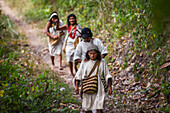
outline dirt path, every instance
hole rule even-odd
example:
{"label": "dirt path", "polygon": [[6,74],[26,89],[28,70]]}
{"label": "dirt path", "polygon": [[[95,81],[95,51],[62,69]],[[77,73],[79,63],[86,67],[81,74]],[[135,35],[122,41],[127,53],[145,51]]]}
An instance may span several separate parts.
{"label": "dirt path", "polygon": [[[36,56],[43,61],[43,63],[49,64],[49,68],[51,66],[51,62],[48,50],[47,39],[48,38],[44,36],[44,29],[40,29],[34,26],[36,25],[32,24],[29,24],[25,22],[22,18],[22,16],[18,14],[18,13],[15,9],[11,9],[9,5],[4,2],[4,0],[0,0],[1,10],[2,8],[2,13],[3,13],[9,17],[19,28],[23,34],[25,34],[28,40],[28,44],[30,45],[31,49]],[[72,77],[70,76],[68,67],[66,66],[67,64],[65,60],[63,60],[63,65],[66,67],[61,71],[62,70],[58,70],[58,65],[59,63],[57,57],[56,57],[55,61],[56,67],[54,71],[59,74],[61,78],[65,79],[66,83],[67,83],[72,86]],[[64,56],[63,59],[65,59]]]}

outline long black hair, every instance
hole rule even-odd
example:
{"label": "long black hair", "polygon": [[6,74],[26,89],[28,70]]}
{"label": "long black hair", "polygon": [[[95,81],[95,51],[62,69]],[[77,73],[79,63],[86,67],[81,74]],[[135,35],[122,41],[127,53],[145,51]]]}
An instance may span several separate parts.
{"label": "long black hair", "polygon": [[70,17],[74,17],[75,19],[75,23],[77,26],[77,20],[75,14],[70,14],[69,16],[68,14],[67,21],[68,28],[70,26],[70,22],[69,21]]}
{"label": "long black hair", "polygon": [[53,12],[52,12],[50,16],[54,13],[56,13],[58,15],[55,15],[49,20],[50,22],[50,26],[52,26],[53,22],[52,23],[52,18],[55,17],[59,19],[58,14],[58,13],[55,11]]}
{"label": "long black hair", "polygon": [[97,53],[96,61],[97,60],[101,60],[101,52],[97,50],[90,50],[86,52],[86,60],[90,60],[90,58],[88,54],[90,51],[96,51]]}

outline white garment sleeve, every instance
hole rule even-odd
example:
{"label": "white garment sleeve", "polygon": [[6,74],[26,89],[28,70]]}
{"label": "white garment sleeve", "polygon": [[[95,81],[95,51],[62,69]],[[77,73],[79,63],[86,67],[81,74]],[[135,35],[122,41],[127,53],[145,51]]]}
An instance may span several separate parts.
{"label": "white garment sleeve", "polygon": [[[62,20],[60,20],[60,26],[63,26],[64,25]],[[65,30],[61,30],[64,32],[65,34]]]}
{"label": "white garment sleeve", "polygon": [[74,78],[73,79],[73,84],[75,88],[76,84],[76,80],[80,80],[81,82],[83,73],[84,67],[84,62],[82,61],[78,70]]}
{"label": "white garment sleeve", "polygon": [[81,33],[82,29],[82,28],[78,23],[77,28],[78,32]]}
{"label": "white garment sleeve", "polygon": [[109,71],[109,69],[107,65],[107,64],[104,59],[102,59],[103,67],[104,69],[103,74],[105,78],[106,82],[107,85],[108,83],[108,79],[111,78],[112,78],[112,76]]}
{"label": "white garment sleeve", "polygon": [[63,26],[63,22],[64,21],[60,20],[60,26]]}
{"label": "white garment sleeve", "polygon": [[81,59],[82,52],[81,43],[79,43],[76,48],[74,55],[74,61],[78,59]]}
{"label": "white garment sleeve", "polygon": [[[101,53],[102,54],[108,54],[108,53],[105,46],[104,47],[103,43],[97,38],[94,39],[94,44],[97,45],[99,49],[99,50]],[[97,44],[95,44],[95,43],[96,43]]]}

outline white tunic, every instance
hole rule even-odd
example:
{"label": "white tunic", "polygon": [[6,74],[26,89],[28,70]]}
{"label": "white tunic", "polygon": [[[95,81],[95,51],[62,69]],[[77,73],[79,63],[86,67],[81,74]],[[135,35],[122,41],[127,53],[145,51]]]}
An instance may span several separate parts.
{"label": "white tunic", "polygon": [[[80,36],[80,33],[78,32],[79,31],[81,32],[82,28],[80,25],[78,25],[75,27],[77,28],[75,29],[78,30],[78,31],[77,31],[76,32],[75,37],[73,40],[72,38],[68,36],[68,31],[67,29],[67,34],[65,40],[67,38],[66,52],[66,57],[68,62],[71,61],[69,62],[73,62],[74,52],[75,51],[74,48],[74,42],[76,39],[79,34]],[[72,30],[72,34],[74,34],[74,30]]]}
{"label": "white tunic", "polygon": [[[94,94],[87,94],[83,93],[82,106],[82,108],[86,111],[90,110],[103,109],[105,93],[104,91],[104,87],[99,77],[99,75],[102,75],[103,74],[105,78],[107,85],[108,83],[108,79],[113,77],[111,75],[109,72],[108,66],[107,65],[105,61],[105,60],[102,59],[100,63],[98,74],[98,92]],[[91,60],[84,62],[84,61],[81,63],[79,68],[76,74],[74,80],[73,78],[73,83],[75,87],[75,80],[80,80],[80,81],[86,77],[84,76],[87,76],[91,70],[96,61],[97,60]],[[92,76],[96,74],[97,68],[96,66],[96,68],[92,74],[90,75]]]}
{"label": "white tunic", "polygon": [[74,56],[74,60],[79,59],[83,60],[84,58],[85,60],[86,56],[87,49],[91,44],[92,43],[96,45],[101,53],[102,54],[108,54],[108,53],[105,47],[101,41],[97,38],[95,38],[92,40],[91,38],[90,42],[85,42],[83,41],[78,44],[76,49],[75,52]]}
{"label": "white tunic", "polygon": [[[63,39],[62,35],[61,38],[58,44],[53,46],[53,45],[50,44],[48,40],[49,51],[51,56],[60,55],[62,52]],[[56,30],[56,26],[55,25],[53,30],[53,28],[54,27],[51,27],[49,28],[49,32],[53,35],[57,35],[59,31],[54,30],[55,28]],[[63,26],[63,23],[60,19],[60,26]]]}

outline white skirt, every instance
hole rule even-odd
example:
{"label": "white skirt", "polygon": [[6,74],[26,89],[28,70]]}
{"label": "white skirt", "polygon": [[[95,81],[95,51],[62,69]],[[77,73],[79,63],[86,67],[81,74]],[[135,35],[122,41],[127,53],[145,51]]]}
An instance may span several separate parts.
{"label": "white skirt", "polygon": [[49,48],[49,52],[51,56],[60,55],[62,54],[62,50],[63,42],[61,39],[60,42],[56,45],[54,45],[54,46],[49,43],[48,44]]}
{"label": "white skirt", "polygon": [[72,43],[67,43],[66,50],[66,56],[67,62],[75,62],[73,61],[74,55],[74,50],[75,52],[74,48],[74,44]]}

